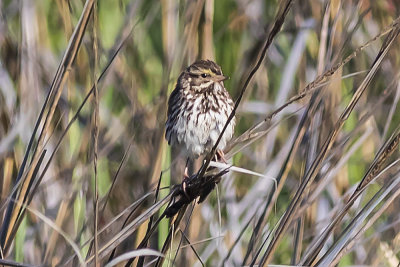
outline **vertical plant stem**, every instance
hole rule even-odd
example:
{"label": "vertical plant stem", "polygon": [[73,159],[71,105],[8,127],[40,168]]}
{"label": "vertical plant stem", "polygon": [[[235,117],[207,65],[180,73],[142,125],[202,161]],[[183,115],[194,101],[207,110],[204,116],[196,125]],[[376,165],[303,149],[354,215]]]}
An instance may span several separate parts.
{"label": "vertical plant stem", "polygon": [[[168,235],[169,231],[169,221],[167,220],[162,220],[159,225],[158,233],[158,248],[162,248],[165,241]],[[171,152],[169,147],[166,147],[166,142],[164,142],[164,152],[162,168],[167,169],[170,165],[171,160],[170,159],[170,154]],[[169,187],[171,184],[171,180],[170,171],[166,171],[163,175],[163,177],[160,184],[160,188]],[[160,199],[164,198],[169,192],[169,190],[160,190]],[[163,216],[164,211],[165,207],[159,210],[159,216]]]}
{"label": "vertical plant stem", "polygon": [[93,160],[94,168],[94,186],[95,184],[94,193],[94,243],[95,263],[95,267],[100,266],[98,256],[98,197],[98,171],[97,167],[98,155],[98,147],[99,125],[99,103],[98,90],[96,74],[97,74],[98,56],[97,19],[97,1],[95,1],[93,7],[93,42],[94,64],[93,69],[94,91],[94,131],[93,135],[94,151],[94,162]]}

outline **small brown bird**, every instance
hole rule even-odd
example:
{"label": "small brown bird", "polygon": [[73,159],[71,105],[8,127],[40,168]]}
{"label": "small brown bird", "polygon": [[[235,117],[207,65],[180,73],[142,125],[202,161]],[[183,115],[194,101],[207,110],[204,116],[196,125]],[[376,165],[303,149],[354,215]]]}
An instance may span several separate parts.
{"label": "small brown bird", "polygon": [[[215,144],[233,109],[234,104],[223,83],[228,77],[223,75],[221,67],[211,60],[198,60],[187,68],[180,74],[175,88],[169,97],[168,106],[168,117],[166,123],[166,138],[170,146],[177,146],[184,152],[188,159],[193,159],[203,155],[209,152]],[[225,161],[222,150],[226,144],[232,137],[235,125],[235,118],[233,118],[229,124],[218,145],[217,155],[221,160]],[[187,166],[185,167],[185,176],[188,177]]]}

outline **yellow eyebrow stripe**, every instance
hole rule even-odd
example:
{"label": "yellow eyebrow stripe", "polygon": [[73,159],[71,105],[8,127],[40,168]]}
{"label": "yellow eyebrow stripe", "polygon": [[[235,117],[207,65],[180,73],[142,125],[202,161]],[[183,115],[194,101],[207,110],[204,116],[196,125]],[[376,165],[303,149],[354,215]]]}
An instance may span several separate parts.
{"label": "yellow eyebrow stripe", "polygon": [[205,73],[212,75],[215,75],[215,73],[214,73],[209,69],[201,69],[202,72]]}

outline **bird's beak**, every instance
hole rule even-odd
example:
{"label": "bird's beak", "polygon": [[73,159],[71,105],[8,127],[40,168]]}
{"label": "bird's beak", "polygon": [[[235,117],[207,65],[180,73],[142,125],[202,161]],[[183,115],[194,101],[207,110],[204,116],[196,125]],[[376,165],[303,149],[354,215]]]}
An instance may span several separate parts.
{"label": "bird's beak", "polygon": [[229,79],[229,76],[219,75],[218,75],[214,77],[214,81],[218,82],[223,81]]}

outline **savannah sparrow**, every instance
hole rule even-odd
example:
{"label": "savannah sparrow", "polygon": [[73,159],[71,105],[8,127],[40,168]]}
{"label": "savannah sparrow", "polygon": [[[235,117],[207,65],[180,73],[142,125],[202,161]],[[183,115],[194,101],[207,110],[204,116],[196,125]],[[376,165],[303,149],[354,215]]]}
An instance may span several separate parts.
{"label": "savannah sparrow", "polygon": [[[228,119],[234,104],[229,94],[224,87],[223,81],[229,77],[222,75],[221,67],[211,60],[198,60],[187,68],[180,74],[175,88],[169,97],[168,106],[168,117],[166,123],[166,139],[171,146],[176,146],[183,150],[188,159],[194,159],[211,151]],[[217,155],[224,161],[222,150],[233,135],[235,123],[235,118],[233,118],[224,133],[217,147]],[[185,176],[187,176],[187,167],[185,170]]]}

